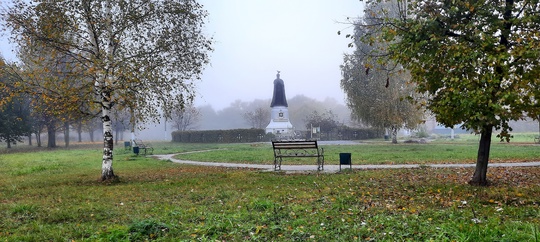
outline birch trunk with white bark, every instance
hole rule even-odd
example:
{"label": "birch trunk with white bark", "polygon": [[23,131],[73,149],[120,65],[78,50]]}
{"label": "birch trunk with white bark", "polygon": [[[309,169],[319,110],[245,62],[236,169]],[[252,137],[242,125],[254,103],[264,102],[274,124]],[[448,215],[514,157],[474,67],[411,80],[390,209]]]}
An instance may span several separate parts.
{"label": "birch trunk with white bark", "polygon": [[102,103],[102,115],[101,117],[103,125],[103,132],[104,142],[102,162],[102,172],[101,181],[115,179],[116,177],[113,171],[113,146],[114,148],[113,135],[112,122],[110,116],[111,105],[110,100],[111,96],[110,92],[106,87],[102,87],[101,99]]}
{"label": "birch trunk with white bark", "polygon": [[[110,114],[112,106],[111,102],[113,87],[110,86],[111,80],[113,73],[111,62],[113,61],[113,43],[114,41],[112,35],[112,23],[111,2],[110,0],[106,2],[107,16],[106,24],[108,29],[108,41],[105,56],[106,60],[104,68],[95,83],[95,88],[96,92],[99,96],[102,109],[102,114],[101,118],[103,126],[103,137],[104,141],[102,161],[102,170],[101,181],[116,179],[118,177],[114,174],[113,167],[113,155],[114,141],[113,136],[112,121],[110,117]],[[90,29],[90,31],[92,44],[96,47],[96,53],[98,53],[98,48],[99,41],[97,41],[96,37]]]}

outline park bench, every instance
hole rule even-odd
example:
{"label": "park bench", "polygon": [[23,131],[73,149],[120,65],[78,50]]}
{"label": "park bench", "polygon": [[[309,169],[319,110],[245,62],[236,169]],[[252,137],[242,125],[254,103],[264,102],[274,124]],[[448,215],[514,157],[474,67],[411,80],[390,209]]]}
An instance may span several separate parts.
{"label": "park bench", "polygon": [[292,140],[288,141],[272,141],[272,144],[274,152],[274,170],[281,170],[281,164],[283,158],[293,158],[316,157],[317,159],[317,170],[319,171],[323,170],[324,162],[324,149],[319,147],[316,140]]}
{"label": "park bench", "polygon": [[[138,156],[139,152],[141,151],[144,150],[144,155],[148,154],[146,153],[153,154],[153,147],[152,147],[148,144],[143,143],[143,141],[139,139],[136,139],[132,142],[134,142],[134,151]],[[135,147],[138,147],[138,152],[135,152]]]}
{"label": "park bench", "polygon": [[534,139],[534,141],[536,144],[540,144],[540,136],[536,136]]}

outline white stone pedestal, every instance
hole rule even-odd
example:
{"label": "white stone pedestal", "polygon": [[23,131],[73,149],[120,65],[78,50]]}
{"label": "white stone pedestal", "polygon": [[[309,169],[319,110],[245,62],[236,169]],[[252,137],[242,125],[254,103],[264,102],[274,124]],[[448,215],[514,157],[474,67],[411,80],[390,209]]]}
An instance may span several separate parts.
{"label": "white stone pedestal", "polygon": [[293,127],[289,120],[289,117],[288,108],[284,106],[274,106],[276,107],[272,107],[271,118],[271,120],[269,124],[266,128],[266,133],[272,133],[279,136],[292,136],[294,133]]}

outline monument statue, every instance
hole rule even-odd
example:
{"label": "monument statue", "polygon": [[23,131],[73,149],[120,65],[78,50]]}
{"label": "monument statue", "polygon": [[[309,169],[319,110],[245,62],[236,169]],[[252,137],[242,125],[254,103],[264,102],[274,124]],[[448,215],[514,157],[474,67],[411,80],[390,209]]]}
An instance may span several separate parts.
{"label": "monument statue", "polygon": [[287,107],[288,107],[287,101],[286,99],[285,92],[284,83],[282,79],[280,79],[280,71],[277,71],[277,77],[274,81],[274,85],[273,96],[272,101],[270,107],[280,106]]}
{"label": "monument statue", "polygon": [[266,128],[266,133],[272,133],[280,137],[294,137],[294,130],[292,125],[289,120],[288,106],[285,93],[284,83],[282,79],[280,79],[280,71],[277,71],[277,77],[274,81],[274,85],[273,96],[271,104],[271,118],[270,122]]}

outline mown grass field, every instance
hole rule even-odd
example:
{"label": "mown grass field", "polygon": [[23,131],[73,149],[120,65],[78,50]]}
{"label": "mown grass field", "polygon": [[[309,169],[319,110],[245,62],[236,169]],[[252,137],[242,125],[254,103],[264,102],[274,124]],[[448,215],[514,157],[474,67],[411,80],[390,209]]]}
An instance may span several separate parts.
{"label": "mown grass field", "polygon": [[[431,141],[427,144],[411,143],[405,143],[393,144],[380,140],[359,141],[357,145],[320,145],[324,148],[325,164],[335,165],[339,164],[339,153],[352,153],[352,164],[405,164],[458,163],[475,163],[478,146],[478,137],[473,135],[461,135],[459,139],[454,140],[444,139]],[[174,153],[189,152],[174,156],[179,159],[200,161],[259,164],[273,164],[273,151],[270,143],[254,143],[252,144],[197,144],[197,149],[193,149],[193,144],[182,145],[183,150],[166,145],[161,147],[165,152]],[[513,162],[537,160],[540,158],[540,145],[534,143],[534,137],[530,134],[519,134],[509,143],[500,141],[494,135],[490,158],[491,162]],[[283,164],[315,164],[315,159],[300,158],[295,159],[285,159]],[[190,150],[208,150],[208,152],[199,152],[189,153]]]}
{"label": "mown grass field", "polygon": [[[290,174],[250,170],[187,166],[135,155],[117,148],[114,167],[120,178],[116,183],[99,183],[101,152],[99,146],[75,147],[69,149],[43,150],[32,152],[4,152],[0,158],[0,241],[292,241],[540,241],[540,168],[490,168],[488,175],[492,185],[488,187],[472,187],[466,183],[472,174],[472,169],[421,169],[350,171],[334,174]],[[463,139],[459,141],[438,141],[427,144],[392,145],[381,142],[358,145],[367,158],[371,152],[381,152],[386,157],[403,156],[390,162],[407,162],[410,157],[423,157],[413,163],[432,157],[432,161],[449,162],[444,150],[465,152],[452,162],[471,162],[475,157],[476,141]],[[267,158],[251,157],[267,152],[271,153],[271,148],[247,144],[226,145],[222,144],[201,145],[164,143],[155,143],[156,153],[174,153],[206,149],[227,148],[203,154],[243,157],[247,161],[267,160]],[[493,143],[493,156],[500,152],[500,161],[536,159],[535,152],[540,146],[518,142],[507,144]],[[342,152],[353,146],[326,147],[329,154]],[[378,155],[361,162],[378,162]],[[338,158],[328,154],[328,160],[337,162]],[[353,151],[353,156],[360,162],[360,155]],[[520,153],[533,153],[528,156]]]}

